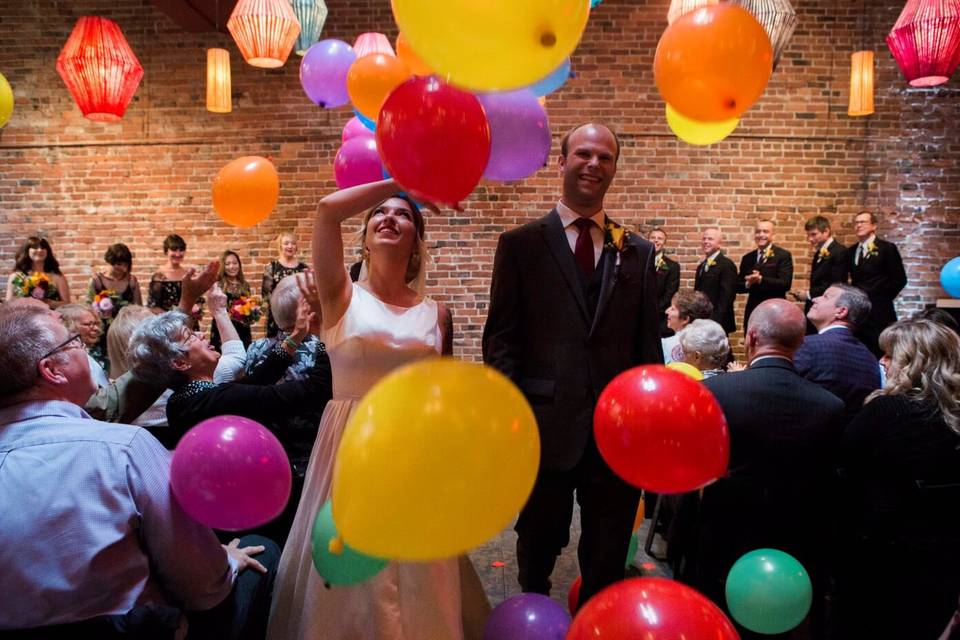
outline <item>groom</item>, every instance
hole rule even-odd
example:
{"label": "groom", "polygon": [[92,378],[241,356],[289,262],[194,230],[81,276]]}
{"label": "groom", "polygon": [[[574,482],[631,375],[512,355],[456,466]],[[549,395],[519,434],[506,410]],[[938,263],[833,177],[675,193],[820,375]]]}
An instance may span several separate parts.
{"label": "groom", "polygon": [[615,174],[620,148],[616,135],[604,125],[583,124],[563,137],[558,165],[563,180],[562,197],[550,214],[500,236],[492,277],[489,312],[483,335],[483,360],[506,374],[524,392],[537,418],[541,441],[541,463],[535,487],[517,522],[519,579],[522,591],[549,594],[554,561],[568,542],[575,490],[581,509],[582,531],[578,551],[582,576],[581,605],[604,587],[623,578],[629,540],[641,492],[616,477],[598,453],[592,432],[593,412],[599,394],[613,377],[629,368],[646,363],[662,363],[658,323],[653,245],[606,218],[602,202]]}

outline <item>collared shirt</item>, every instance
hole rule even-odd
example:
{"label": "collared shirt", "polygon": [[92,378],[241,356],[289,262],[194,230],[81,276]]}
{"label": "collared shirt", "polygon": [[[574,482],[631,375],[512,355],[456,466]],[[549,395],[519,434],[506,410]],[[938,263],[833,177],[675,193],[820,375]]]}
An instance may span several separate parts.
{"label": "collared shirt", "polygon": [[844,329],[849,330],[849,328],[843,325],[837,324],[832,324],[822,329],[818,330],[818,334],[822,334],[832,330]]}
{"label": "collared shirt", "polygon": [[824,249],[829,248],[829,246],[833,243],[834,239],[832,236],[825,241],[824,241],[822,245],[819,247],[818,251]]}
{"label": "collared shirt", "polygon": [[[580,232],[573,222],[582,217],[567,206],[562,201],[557,204],[557,210],[564,228],[571,252],[575,251],[576,242]],[[598,262],[602,254],[604,237],[605,232],[604,227],[606,220],[604,211],[602,209],[589,218],[595,223],[591,230],[591,239],[593,240],[594,250],[595,266]]]}
{"label": "collared shirt", "polygon": [[871,236],[862,242],[859,242],[856,252],[855,259],[855,264],[859,265],[860,260],[866,255],[867,250],[867,246],[875,242],[876,238],[875,234],[871,234]]}
{"label": "collared shirt", "polygon": [[710,261],[715,261],[722,251],[718,249],[713,253],[706,257],[701,263],[703,266],[703,271],[705,272],[709,269],[709,265]]}
{"label": "collared shirt", "polygon": [[780,359],[792,363],[792,361],[789,357],[776,355],[767,355],[765,356],[760,356],[753,359],[749,364],[751,367],[755,364],[763,360],[768,359]]}
{"label": "collared shirt", "polygon": [[0,566],[3,572],[4,600],[0,612],[0,630],[74,622],[106,614],[121,614],[142,603],[170,604],[186,609],[205,610],[218,604],[230,593],[237,570],[210,529],[189,518],[174,499],[170,486],[170,454],[144,429],[94,420],[78,406],[64,401],[31,401],[0,408],[0,505],[4,505],[0,532]]}

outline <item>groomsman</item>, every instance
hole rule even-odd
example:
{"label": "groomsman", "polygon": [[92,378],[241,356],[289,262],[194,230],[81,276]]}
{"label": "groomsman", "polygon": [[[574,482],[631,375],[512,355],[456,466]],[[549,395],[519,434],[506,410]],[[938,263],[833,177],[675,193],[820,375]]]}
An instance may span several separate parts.
{"label": "groomsman", "polygon": [[672,299],[679,289],[680,285],[680,267],[679,263],[665,256],[664,246],[666,241],[666,233],[662,228],[656,227],[648,233],[648,240],[654,245],[657,301],[657,305],[659,317],[659,329],[661,337],[669,337],[675,332],[667,327],[666,310],[670,307]]}
{"label": "groomsman", "polygon": [[893,243],[876,238],[877,218],[875,213],[864,211],[856,215],[854,222],[854,230],[859,241],[849,248],[847,258],[851,284],[866,292],[872,305],[871,311],[859,334],[860,339],[879,359],[883,354],[878,345],[879,335],[885,328],[898,320],[893,302],[908,282],[899,251]]}
{"label": "groomsman", "polygon": [[737,269],[733,262],[722,253],[723,232],[717,227],[708,227],[702,232],[701,243],[704,258],[697,267],[695,275],[695,290],[704,293],[713,305],[713,313],[711,319],[719,323],[728,335],[736,330],[733,307],[737,286]]}
{"label": "groomsman", "polygon": [[753,310],[761,303],[769,299],[784,298],[791,287],[793,275],[793,265],[792,256],[790,252],[773,244],[774,232],[774,223],[769,220],[758,220],[755,229],[755,238],[757,250],[746,254],[741,258],[736,291],[748,294],[744,315],[744,327],[748,326],[749,318]]}
{"label": "groomsman", "polygon": [[[792,297],[805,302],[804,315],[810,312],[813,299],[823,295],[831,284],[845,282],[847,266],[847,249],[833,238],[830,223],[826,217],[818,215],[806,221],[805,228],[808,241],[813,249],[812,263],[808,291],[791,292]],[[808,319],[806,334],[810,335],[818,333],[816,327]]]}

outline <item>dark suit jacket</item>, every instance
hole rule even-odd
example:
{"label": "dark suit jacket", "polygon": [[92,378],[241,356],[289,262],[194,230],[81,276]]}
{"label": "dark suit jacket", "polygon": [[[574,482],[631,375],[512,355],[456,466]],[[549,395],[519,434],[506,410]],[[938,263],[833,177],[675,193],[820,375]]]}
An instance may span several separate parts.
{"label": "dark suit jacket", "polygon": [[716,376],[703,381],[721,405],[729,427],[731,450],[728,476],[705,488],[702,501],[699,540],[699,574],[690,580],[700,586],[709,597],[722,606],[725,579],[733,563],[746,552],[763,547],[776,548],[794,555],[814,577],[829,529],[829,521],[816,515],[826,501],[834,454],[841,436],[842,401],[821,387],[803,379],[788,360],[767,358],[756,362],[745,371]]}
{"label": "dark suit jacket", "polygon": [[497,248],[491,284],[490,305],[482,341],[484,361],[506,374],[524,393],[535,413],[541,437],[541,469],[570,470],[581,458],[590,437],[596,400],[609,381],[623,371],[637,365],[663,362],[658,329],[653,244],[631,233],[618,260],[615,250],[605,249],[599,264],[601,283],[596,312],[591,314],[581,280],[558,213],[554,210],[544,217],[502,234]]}
{"label": "dark suit jacket", "polygon": [[737,268],[731,260],[721,253],[716,260],[716,264],[704,272],[705,261],[698,265],[695,275],[695,290],[704,293],[713,305],[713,314],[711,319],[719,323],[728,334],[733,333],[736,329],[736,324],[733,309],[737,286]]}
{"label": "dark suit jacket", "polygon": [[[820,259],[819,249],[814,252],[810,276],[809,294],[811,299],[822,295],[831,284],[845,282],[847,266],[847,249],[835,239],[827,248],[828,256]],[[807,305],[807,311],[812,304],[809,299]]]}
{"label": "dark suit jacket", "polygon": [[859,244],[850,246],[847,253],[847,263],[851,284],[865,291],[869,297],[872,307],[868,320],[862,329],[868,331],[873,330],[877,332],[897,320],[894,304],[895,299],[908,282],[900,254],[895,244],[877,238],[875,242],[877,255],[861,259],[859,265],[854,264]]}
{"label": "dark suit jacket", "polygon": [[849,422],[860,410],[867,395],[881,386],[878,360],[863,343],[845,326],[822,333],[806,336],[802,345],[795,354],[794,361],[798,373],[806,379],[823,387],[845,402],[845,422]]}
{"label": "dark suit jacket", "polygon": [[[793,272],[793,260],[790,252],[775,245],[771,245],[773,252],[772,256],[763,260],[758,264],[757,258],[758,250],[747,253],[742,257],[737,278],[737,292],[748,294],[745,310],[743,328],[746,330],[748,320],[754,308],[766,300],[777,298],[785,298],[792,284]],[[759,271],[762,277],[762,281],[749,287],[745,285],[744,278],[755,270]]]}
{"label": "dark suit jacket", "polygon": [[664,255],[664,268],[656,270],[657,307],[659,315],[660,337],[666,337],[674,334],[667,326],[666,310],[670,307],[672,298],[678,292],[680,285],[680,264]]}

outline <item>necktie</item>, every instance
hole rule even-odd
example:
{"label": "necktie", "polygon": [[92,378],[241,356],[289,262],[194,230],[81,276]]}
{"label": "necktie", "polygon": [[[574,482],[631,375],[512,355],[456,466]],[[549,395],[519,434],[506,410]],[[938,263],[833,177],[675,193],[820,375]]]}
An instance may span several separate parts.
{"label": "necktie", "polygon": [[578,228],[578,236],[575,244],[574,255],[575,259],[583,273],[588,277],[592,277],[595,269],[595,257],[593,240],[590,231],[594,224],[592,220],[587,218],[579,218],[572,223]]}
{"label": "necktie", "polygon": [[855,265],[859,265],[860,262],[865,252],[864,249],[864,245],[861,243],[858,247],[857,253],[855,257]]}

